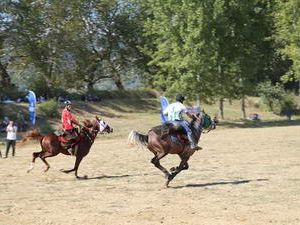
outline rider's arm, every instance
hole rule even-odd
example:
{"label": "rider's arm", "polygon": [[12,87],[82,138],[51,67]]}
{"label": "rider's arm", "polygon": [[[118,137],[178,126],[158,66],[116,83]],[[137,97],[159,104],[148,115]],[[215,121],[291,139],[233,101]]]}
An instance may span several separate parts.
{"label": "rider's arm", "polygon": [[192,119],[193,118],[192,114],[188,111],[186,110],[185,112],[188,117]]}
{"label": "rider's arm", "polygon": [[76,125],[79,126],[80,126],[80,124],[73,116],[71,122]]}
{"label": "rider's arm", "polygon": [[181,108],[182,106],[182,111],[181,112],[185,113],[188,117],[192,119],[194,117],[192,115],[188,110],[185,105],[182,104]]}

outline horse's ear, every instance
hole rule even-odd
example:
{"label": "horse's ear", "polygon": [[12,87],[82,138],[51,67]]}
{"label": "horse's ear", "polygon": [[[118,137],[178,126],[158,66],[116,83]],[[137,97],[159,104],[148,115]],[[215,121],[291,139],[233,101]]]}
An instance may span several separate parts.
{"label": "horse's ear", "polygon": [[96,119],[99,123],[100,120],[98,116],[95,116]]}

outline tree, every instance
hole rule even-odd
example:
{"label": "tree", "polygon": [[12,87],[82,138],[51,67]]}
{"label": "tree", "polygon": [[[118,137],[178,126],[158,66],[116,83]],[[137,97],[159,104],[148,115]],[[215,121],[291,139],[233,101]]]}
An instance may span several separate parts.
{"label": "tree", "polygon": [[[86,83],[89,90],[93,88],[94,84],[103,79],[111,78],[119,89],[124,89],[122,79],[127,76],[128,72],[137,65],[134,63],[139,60],[142,56],[137,46],[139,39],[139,28],[137,25],[135,6],[129,2],[125,1],[102,1],[77,1],[77,3],[72,5],[72,11],[73,17],[71,25],[68,28],[71,34],[67,37],[67,42],[73,44],[68,46],[68,51],[76,66],[75,74],[77,74],[77,79]],[[77,35],[79,31],[81,35]]]}
{"label": "tree", "polygon": [[57,88],[83,88],[92,89],[95,84],[101,80],[109,78],[113,80],[119,89],[123,89],[123,80],[128,76],[129,72],[138,67],[135,63],[143,57],[138,48],[136,47],[139,40],[139,28],[136,23],[135,6],[128,1],[115,0],[113,1],[88,1],[78,0],[70,1],[66,0],[42,1],[25,0],[23,1],[6,1],[6,12],[11,19],[12,33],[10,33],[11,42],[15,48],[15,54],[24,55],[14,65],[17,70],[25,70],[34,66],[36,74],[31,76],[44,79],[45,90],[53,95]]}
{"label": "tree", "polygon": [[[9,56],[5,53],[7,53],[7,49],[8,47],[6,41],[8,39],[8,35],[10,28],[9,20],[8,15],[4,13],[6,12],[4,10],[2,11],[1,9],[0,14],[0,86],[2,86],[2,88],[9,88],[13,86],[11,80],[11,78],[7,69],[10,61]],[[4,1],[0,3],[0,7],[4,9],[6,2],[7,1]]]}
{"label": "tree", "polygon": [[285,82],[296,80],[294,81],[299,81],[299,90],[300,88],[300,2],[296,0],[283,1],[277,0],[276,3],[276,9],[274,13],[274,18],[276,25],[276,33],[275,38],[279,46],[279,50],[283,57],[291,61],[291,67],[281,79]]}
{"label": "tree", "polygon": [[[270,63],[272,59],[272,42],[269,38],[272,34],[272,23],[270,13],[272,8],[271,1],[263,0],[240,1],[234,0],[206,1],[187,0],[181,1],[171,0],[165,1],[153,0],[139,1],[145,12],[145,35],[149,40],[144,47],[144,51],[151,59],[148,65],[155,66],[152,82],[163,91],[172,92],[181,91],[193,98],[199,94],[201,99],[210,102],[220,98],[220,110],[222,111],[222,103],[225,98],[242,98],[243,103],[247,94],[253,94],[253,88],[259,81],[263,80],[268,76]],[[243,117],[246,118],[245,104],[242,104]]]}

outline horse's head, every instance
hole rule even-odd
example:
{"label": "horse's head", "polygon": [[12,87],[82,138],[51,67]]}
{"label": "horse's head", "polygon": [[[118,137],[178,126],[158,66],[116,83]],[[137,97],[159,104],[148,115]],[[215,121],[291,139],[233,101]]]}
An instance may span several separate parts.
{"label": "horse's head", "polygon": [[212,130],[216,128],[217,121],[214,117],[214,119],[211,119],[211,117],[203,111],[202,112],[193,114],[192,115],[193,120],[192,121],[192,126],[196,128],[201,128],[208,131]]}
{"label": "horse's head", "polygon": [[201,114],[203,115],[201,115],[202,119],[202,128],[206,130],[208,131],[206,132],[212,131],[210,130],[216,129],[217,120],[215,118],[213,119],[207,114],[203,111]]}
{"label": "horse's head", "polygon": [[98,124],[99,129],[98,130],[99,133],[111,133],[113,132],[113,128],[107,123],[104,120],[100,119],[96,116],[96,120]]}

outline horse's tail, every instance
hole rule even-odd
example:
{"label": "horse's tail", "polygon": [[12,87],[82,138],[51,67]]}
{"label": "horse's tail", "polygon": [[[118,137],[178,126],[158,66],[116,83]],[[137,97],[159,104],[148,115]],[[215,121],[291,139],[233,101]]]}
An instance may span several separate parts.
{"label": "horse's tail", "polygon": [[22,139],[20,143],[20,144],[24,144],[29,140],[39,140],[41,142],[44,136],[44,135],[41,134],[37,128],[34,128],[32,129],[26,133],[24,137]]}
{"label": "horse's tail", "polygon": [[131,131],[129,134],[128,139],[128,143],[131,145],[137,145],[144,146],[148,146],[148,135],[144,135],[139,133],[136,131]]}

